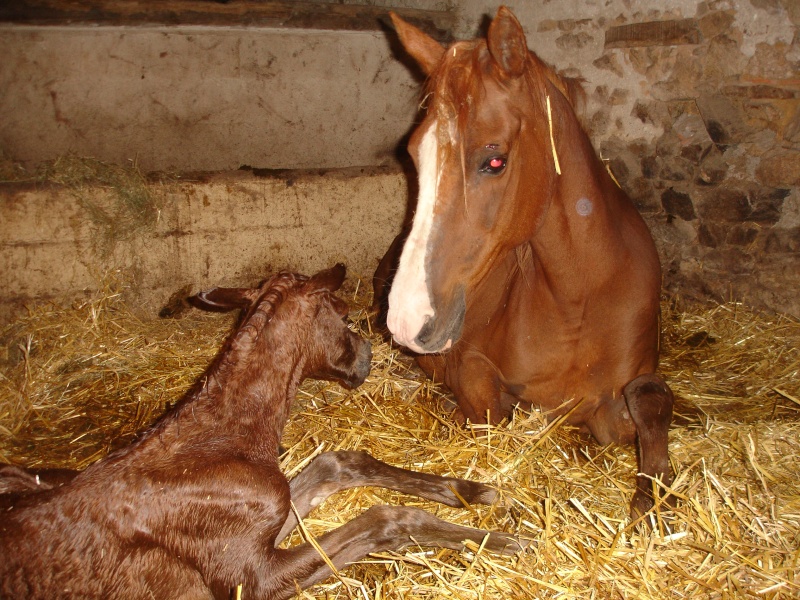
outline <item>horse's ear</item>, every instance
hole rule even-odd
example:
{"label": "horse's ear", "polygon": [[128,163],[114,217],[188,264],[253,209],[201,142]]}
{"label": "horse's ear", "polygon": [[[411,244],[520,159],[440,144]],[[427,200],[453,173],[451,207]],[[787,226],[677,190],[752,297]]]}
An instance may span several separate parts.
{"label": "horse's ear", "polygon": [[335,292],[341,287],[346,275],[346,269],[345,265],[339,263],[329,269],[321,271],[311,277],[307,283],[314,289],[323,289],[331,292]]}
{"label": "horse's ear", "polygon": [[408,23],[402,19],[393,12],[390,12],[390,16],[402,44],[405,49],[418,63],[426,75],[431,75],[443,56],[445,49],[441,44],[414,26]]}
{"label": "horse's ear", "polygon": [[257,298],[260,292],[258,288],[213,288],[209,290],[202,291],[195,295],[188,298],[188,302],[197,308],[204,310],[218,312],[227,312],[237,309],[248,309]]}
{"label": "horse's ear", "polygon": [[494,60],[503,73],[510,78],[516,78],[522,75],[528,54],[527,42],[522,27],[517,19],[507,7],[501,6],[498,10],[496,17],[490,24],[487,37],[488,48]]}

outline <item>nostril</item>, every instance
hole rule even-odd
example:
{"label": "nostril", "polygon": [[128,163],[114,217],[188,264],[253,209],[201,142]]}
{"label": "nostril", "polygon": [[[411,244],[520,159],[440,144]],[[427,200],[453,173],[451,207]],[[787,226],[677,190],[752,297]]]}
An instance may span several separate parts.
{"label": "nostril", "polygon": [[431,316],[426,316],[424,323],[414,341],[421,347],[426,347],[433,337],[435,333],[435,319]]}

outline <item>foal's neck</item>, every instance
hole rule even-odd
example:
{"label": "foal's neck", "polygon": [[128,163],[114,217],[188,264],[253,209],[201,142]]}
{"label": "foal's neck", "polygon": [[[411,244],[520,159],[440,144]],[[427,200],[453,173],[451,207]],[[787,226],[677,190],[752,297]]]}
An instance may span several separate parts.
{"label": "foal's neck", "polygon": [[243,351],[237,341],[242,332],[238,332],[174,412],[159,425],[159,437],[180,440],[194,438],[199,444],[212,439],[217,446],[223,444],[227,452],[242,453],[256,459],[277,455],[278,445],[288,418],[291,404],[302,381],[305,364],[305,355],[296,328],[292,328],[293,335],[285,335],[287,329],[278,322],[269,325],[258,333],[259,341],[247,351]]}

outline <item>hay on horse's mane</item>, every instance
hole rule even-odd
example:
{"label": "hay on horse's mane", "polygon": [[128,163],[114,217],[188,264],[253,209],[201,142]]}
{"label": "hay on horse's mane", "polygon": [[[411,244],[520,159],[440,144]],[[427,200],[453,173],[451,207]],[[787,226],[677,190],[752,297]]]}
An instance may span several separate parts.
{"label": "hay on horse's mane", "polygon": [[[632,494],[635,453],[630,447],[600,447],[558,423],[548,425],[541,413],[517,411],[512,422],[496,427],[460,428],[448,418],[448,395],[422,377],[405,356],[373,334],[373,372],[362,387],[349,393],[335,384],[309,382],[301,389],[283,443],[289,449],[282,465],[290,478],[322,450],[359,448],[395,465],[489,482],[503,491],[504,506],[451,509],[384,490],[356,489],[336,495],[305,520],[306,535],[317,536],[376,503],[418,504],[453,522],[518,533],[538,540],[527,551],[513,558],[491,556],[477,547],[466,553],[413,548],[400,556],[379,554],[348,569],[301,597],[364,598],[703,598],[747,597],[788,598],[800,596],[800,482],[800,324],[796,319],[763,315],[741,304],[703,305],[674,300],[663,303],[664,331],[662,369],[679,399],[669,445],[677,479],[672,487],[681,500],[674,517],[652,533],[628,526],[627,499]],[[40,305],[0,333],[9,355],[0,372],[0,461],[80,468],[126,442],[180,398],[217,352],[236,317],[191,311],[179,319],[141,320],[124,304],[119,283],[109,282],[103,294],[71,308]],[[358,292],[352,297],[354,326],[370,335],[366,311],[370,299]]]}
{"label": "hay on horse's mane", "polygon": [[[482,77],[476,74],[489,67],[491,60],[485,39],[458,41],[447,49],[436,69],[426,81],[422,91],[423,103],[434,107],[441,122],[454,122],[458,130],[460,138],[464,138],[468,115],[473,99],[481,93]],[[543,61],[534,52],[529,52],[525,73],[528,91],[536,102],[544,109],[549,95],[543,82],[549,82],[567,99],[580,121],[585,108],[586,96],[582,79],[565,76]]]}

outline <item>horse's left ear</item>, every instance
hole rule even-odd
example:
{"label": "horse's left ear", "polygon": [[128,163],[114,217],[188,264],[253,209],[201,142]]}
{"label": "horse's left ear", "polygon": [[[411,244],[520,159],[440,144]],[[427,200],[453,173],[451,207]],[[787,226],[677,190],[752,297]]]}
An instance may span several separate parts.
{"label": "horse's left ear", "polygon": [[507,7],[501,6],[489,27],[487,38],[488,46],[491,55],[502,72],[509,78],[516,78],[522,75],[528,53],[527,43],[523,29],[518,20]]}
{"label": "horse's left ear", "polygon": [[337,291],[341,286],[346,276],[346,268],[344,264],[339,263],[329,269],[321,271],[311,277],[307,283],[315,289],[324,289],[333,292]]}

